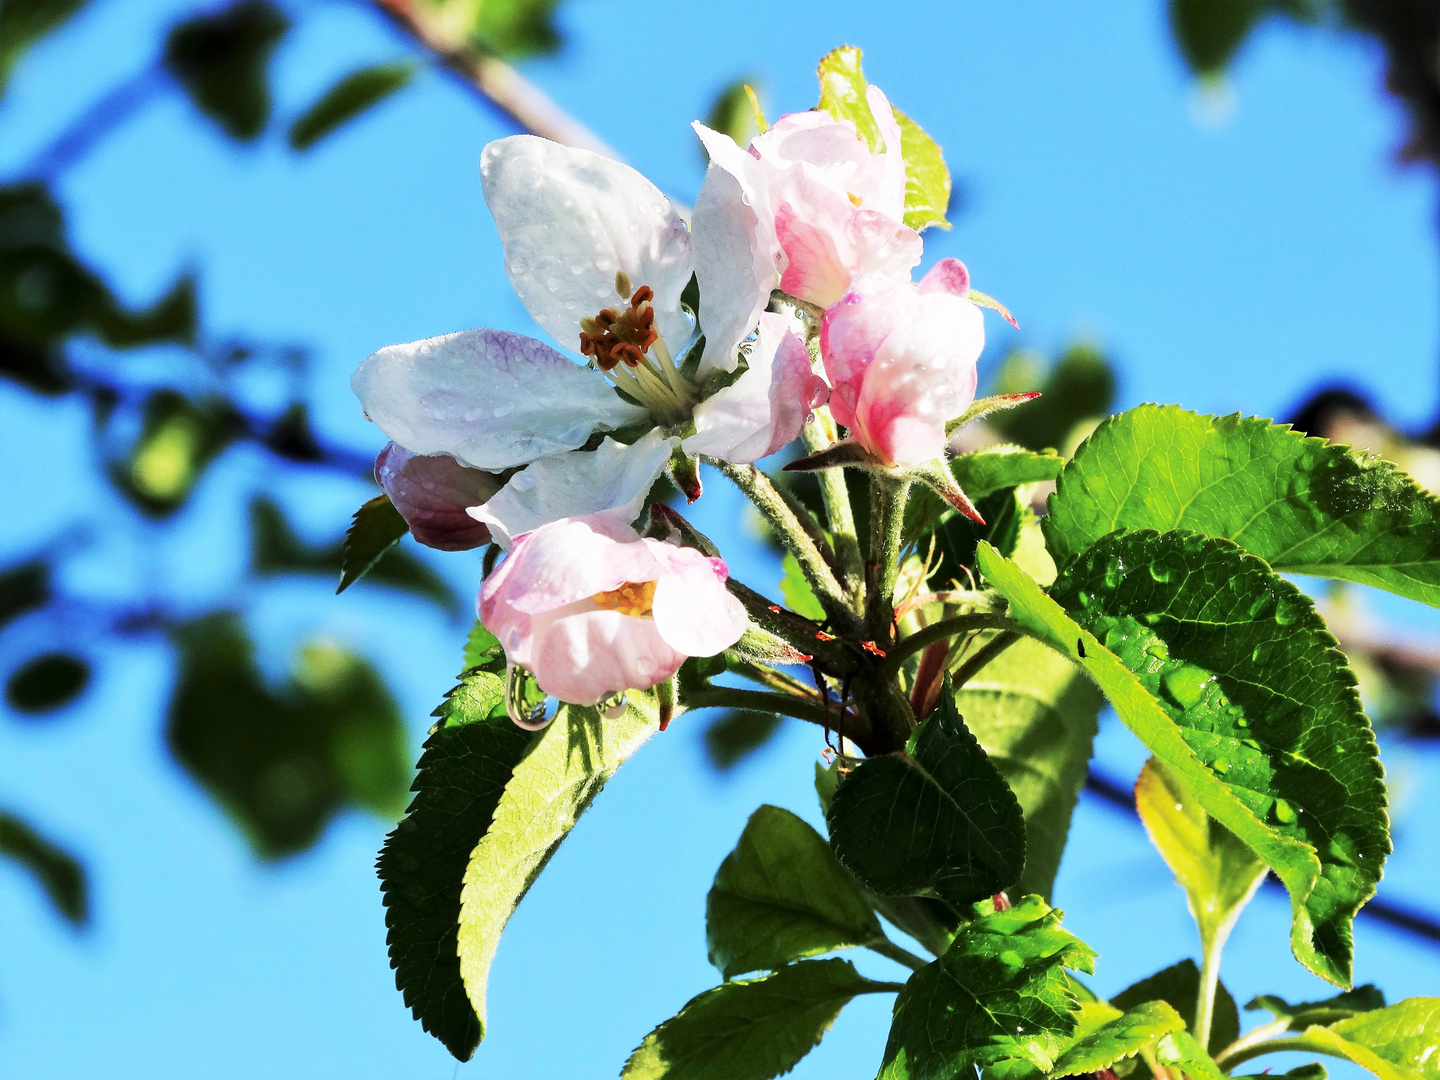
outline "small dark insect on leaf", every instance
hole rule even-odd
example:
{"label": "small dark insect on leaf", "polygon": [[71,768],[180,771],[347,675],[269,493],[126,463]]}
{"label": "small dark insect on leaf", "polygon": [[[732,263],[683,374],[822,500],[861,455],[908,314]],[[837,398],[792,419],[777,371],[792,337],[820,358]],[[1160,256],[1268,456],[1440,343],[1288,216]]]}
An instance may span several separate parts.
{"label": "small dark insect on leaf", "polygon": [[1080,658],[1086,658],[1086,653],[1083,642],[1083,639],[1077,639],[1077,651]]}

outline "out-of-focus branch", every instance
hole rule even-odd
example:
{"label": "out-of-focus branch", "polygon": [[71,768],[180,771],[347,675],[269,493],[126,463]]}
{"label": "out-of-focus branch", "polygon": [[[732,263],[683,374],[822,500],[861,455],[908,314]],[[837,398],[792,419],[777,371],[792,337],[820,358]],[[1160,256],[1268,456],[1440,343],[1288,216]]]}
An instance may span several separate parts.
{"label": "out-of-focus branch", "polygon": [[487,101],[523,130],[572,147],[590,150],[619,161],[621,157],[593,132],[563,110],[538,88],[507,63],[493,55],[482,52],[469,42],[457,40],[452,30],[408,0],[370,0],[389,18],[430,52],[447,68],[471,86]]}
{"label": "out-of-focus branch", "polygon": [[18,175],[23,179],[50,182],[80,161],[114,130],[124,125],[169,84],[167,74],[158,62],[124,80],[98,99],[20,169]]}

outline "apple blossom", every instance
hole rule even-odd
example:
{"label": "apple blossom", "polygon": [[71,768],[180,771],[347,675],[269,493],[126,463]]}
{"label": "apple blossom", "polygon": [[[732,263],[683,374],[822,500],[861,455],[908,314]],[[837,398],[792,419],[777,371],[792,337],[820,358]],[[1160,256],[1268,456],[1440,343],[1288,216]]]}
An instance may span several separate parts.
{"label": "apple blossom", "polygon": [[743,607],[724,587],[729,573],[723,560],[657,540],[642,538],[608,514],[556,520],[517,538],[509,555],[486,581],[477,604],[483,624],[502,644],[508,665],[529,669],[542,691],[571,704],[595,705],[631,689],[648,689],[670,678],[689,656],[714,656],[739,640],[748,622]]}
{"label": "apple blossom", "polygon": [[841,299],[824,313],[821,329],[821,354],[832,388],[829,403],[837,422],[849,428],[854,439],[886,465],[919,465],[945,456],[947,421],[960,416],[973,401],[977,378],[976,363],[985,343],[982,311],[969,300],[969,276],[962,262],[945,258],[916,283],[874,276],[855,279]]}
{"label": "apple blossom", "polygon": [[467,513],[467,508],[483,504],[503,486],[503,480],[495,474],[463,466],[449,455],[420,456],[390,442],[376,457],[375,478],[407,523],[411,533],[419,543],[441,550],[468,550],[491,542],[488,527]]}
{"label": "apple blossom", "polygon": [[[503,545],[529,529],[558,518],[607,511],[633,515],[677,448],[747,463],[797,437],[810,404],[823,400],[824,383],[794,360],[805,348],[773,315],[761,318],[778,274],[769,252],[757,249],[757,213],[736,185],[713,184],[695,211],[694,235],[664,195],[632,168],[596,154],[523,134],[489,143],[481,158],[483,190],[504,247],[506,270],[515,291],[537,323],[558,342],[574,347],[590,362],[587,368],[538,340],[493,329],[479,329],[382,349],[362,362],[351,383],[367,414],[394,442],[414,455],[448,454],[462,465],[490,472],[517,469],[499,493],[469,511]],[[704,348],[700,354],[694,320],[680,296],[696,272],[703,278]],[[804,408],[771,409],[770,402],[804,402]]]}
{"label": "apple blossom", "polygon": [[[880,275],[905,279],[921,258],[923,244],[917,231],[904,224],[906,177],[898,124],[883,92],[871,85],[866,97],[884,142],[884,149],[873,153],[849,120],[839,120],[820,110],[786,115],[767,131],[753,138],[748,155],[725,135],[694,125],[719,173],[728,174],[762,219],[757,238],[761,247],[772,252],[781,270],[780,287],[792,296],[823,308],[838,300],[855,276]],[[718,186],[723,180],[713,167],[704,187]],[[702,271],[699,280],[703,291],[707,281]]]}

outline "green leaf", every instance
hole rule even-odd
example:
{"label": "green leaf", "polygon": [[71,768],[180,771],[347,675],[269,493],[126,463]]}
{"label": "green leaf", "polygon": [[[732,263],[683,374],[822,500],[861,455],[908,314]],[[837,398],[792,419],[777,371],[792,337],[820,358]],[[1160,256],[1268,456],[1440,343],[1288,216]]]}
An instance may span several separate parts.
{"label": "green leaf", "polygon": [[[1183,1017],[1195,1017],[1200,985],[1200,971],[1193,960],[1185,959],[1133,985],[1111,999],[1111,1005],[1127,1011],[1146,1001],[1164,1000]],[[1217,984],[1209,1042],[1210,1053],[1218,1053],[1236,1039],[1240,1031],[1239,1013],[1233,998],[1222,982]]]}
{"label": "green leaf", "polygon": [[90,679],[90,666],[83,658],[65,653],[51,652],[33,658],[14,672],[6,682],[5,699],[12,708],[22,713],[37,714],[60,708],[70,703],[84,691]]}
{"label": "green leaf", "polygon": [[787,607],[795,613],[816,621],[823,621],[826,617],[824,610],[810,586],[795,556],[787,551],[782,558],[783,575],[780,584],[782,597]]}
{"label": "green leaf", "polygon": [[840,860],[868,887],[882,896],[909,895],[933,896],[955,904],[971,903],[991,896],[1019,881],[1025,858],[1024,822],[1018,801],[956,711],[953,692],[947,676],[938,709],[911,733],[905,752],[865,759],[841,782],[827,814],[832,846]]}
{"label": "green leaf", "polygon": [[1222,74],[1257,24],[1272,12],[1287,11],[1294,14],[1307,8],[1306,0],[1169,0],[1169,22],[1177,45],[1190,68],[1197,75],[1214,78]]}
{"label": "green leaf", "polygon": [[169,516],[185,504],[209,465],[241,431],[229,403],[216,399],[194,401],[169,388],[151,394],[144,403],[140,434],[123,457],[110,462],[110,475],[122,492],[144,513],[157,517]]}
{"label": "green leaf", "polygon": [[1392,464],[1258,418],[1204,416],[1172,406],[1145,405],[1110,419],[1093,433],[1060,475],[1044,529],[1059,564],[1117,528],[1187,529],[1233,541],[1268,562],[1275,571],[1355,581],[1440,606],[1440,502]]}
{"label": "green leaf", "polygon": [[29,872],[41,886],[54,906],[72,925],[81,926],[88,922],[89,914],[88,886],[84,868],[78,860],[38,832],[21,818],[8,812],[0,811],[0,856],[16,863]]}
{"label": "green leaf", "polygon": [[1151,839],[1187,894],[1188,904],[1199,929],[1203,951],[1223,945],[1239,915],[1267,874],[1267,865],[1225,828],[1212,819],[1171,769],[1154,757],[1141,770],[1135,789],[1137,810]]}
{"label": "green leaf", "polygon": [[414,60],[402,61],[363,67],[343,77],[328,89],[303,113],[291,125],[288,135],[289,146],[298,151],[307,150],[322,139],[408,85],[418,69]]}
{"label": "green leaf", "polygon": [[658,727],[658,712],[653,694],[630,692],[627,713],[617,720],[603,719],[595,709],[562,704],[555,719],[515,767],[494,812],[488,829],[475,845],[464,873],[458,944],[461,972],[470,1002],[484,1032],[487,977],[504,925],[548,860],[615,771]]}
{"label": "green leaf", "polygon": [[1314,1062],[1296,1067],[1281,1073],[1268,1071],[1258,1074],[1242,1074],[1232,1077],[1232,1080],[1327,1080],[1328,1072],[1324,1065],[1318,1062]]}
{"label": "green leaf", "polygon": [[337,592],[342,592],[377,565],[378,561],[409,531],[405,520],[384,493],[363,504],[356,512],[346,535],[342,554],[341,577]]}
{"label": "green leaf", "polygon": [[1077,1001],[1064,968],[1093,971],[1094,952],[1059,925],[1061,913],[1032,895],[1005,911],[984,915],[959,928],[952,944],[942,957],[914,974],[898,996],[879,1080],[946,1080],[970,1069],[1019,1058],[1045,1073],[1051,1070],[1076,1026]]}
{"label": "green leaf", "polygon": [[1048,898],[1064,851],[1074,807],[1084,784],[1102,697],[1078,667],[1039,642],[1026,638],[1018,640],[969,680],[955,695],[956,708],[1018,800],[1024,814],[1026,853],[1024,870],[1014,891],[1020,894],[1036,893]]}
{"label": "green leaf", "polygon": [[[1012,615],[1087,670],[1137,737],[1177,773],[1205,810],[1275,869],[1292,896],[1292,949],[1310,970],[1342,985],[1348,983],[1351,951],[1349,925],[1354,912],[1371,894],[1389,846],[1383,787],[1374,743],[1349,674],[1308,599],[1230,543],[1191,535],[1146,535],[1118,535],[1091,549],[1055,586],[1055,595],[1083,612],[1084,628],[1012,563],[982,544],[978,555],[984,576],[1010,601]],[[1109,650],[1092,631],[1102,633],[1121,655]],[[1092,597],[1084,609],[1078,600],[1082,590]]]}
{"label": "green leaf", "polygon": [[627,1061],[621,1075],[624,1080],[766,1080],[790,1071],[822,1038],[846,1003],[860,993],[888,992],[895,987],[862,978],[847,960],[802,960],[761,979],[727,982],[692,999],[678,1014],[652,1031]]}
{"label": "green leaf", "polygon": [[[906,168],[905,224],[919,231],[933,225],[950,228],[945,216],[951,192],[951,178],[939,145],[912,120],[897,109],[893,111],[901,133],[901,151]],[[866,98],[867,83],[861,65],[862,51],[852,46],[843,46],[834,50],[821,60],[818,69],[821,91],[818,108],[837,119],[852,121],[860,137],[875,153],[885,149],[882,135]]]}
{"label": "green leaf", "polygon": [[163,62],[200,110],[218,124],[231,137],[244,142],[258,137],[268,121],[271,106],[267,75],[269,58],[291,24],[282,11],[267,0],[239,0],[221,11],[188,19],[172,28],[166,42]]}
{"label": "green leaf", "polygon": [[707,756],[711,766],[722,772],[730,771],[743,760],[764,746],[781,729],[781,720],[777,714],[744,710],[728,710],[717,716],[705,729],[704,739]]}
{"label": "green leaf", "polygon": [[511,723],[504,706],[504,656],[466,647],[467,674],[435,712],[439,719],[427,739],[412,790],[416,793],[406,816],[388,837],[377,861],[385,907],[390,961],[400,990],[417,1020],[459,1060],[470,1059],[484,1031],[465,991],[458,948],[462,885],[472,850],[487,830],[513,772],[537,737]]}
{"label": "green leaf", "polygon": [[472,669],[481,667],[492,673],[497,674],[505,672],[505,661],[503,649],[495,635],[488,631],[480,620],[476,618],[468,635],[463,654],[464,671],[468,672]]}
{"label": "green leaf", "polygon": [[273,858],[299,851],[313,843],[333,815],[348,803],[388,816],[401,813],[410,776],[410,750],[398,707],[373,669],[362,659],[330,643],[316,640],[299,649],[291,675],[276,689],[267,686],[253,659],[253,648],[237,615],[223,611],[180,626],[174,636],[179,652],[179,672],[168,710],[167,739],[178,761],[209,790],[239,824],[259,856]]}
{"label": "green leaf", "polygon": [[86,0],[0,0],[0,95],[4,92],[10,74],[23,53],[37,41],[60,27],[85,6]]}
{"label": "green leaf", "polygon": [[1156,1046],[1154,1055],[1157,1062],[1174,1070],[1172,1075],[1181,1074],[1188,1080],[1226,1080],[1224,1075],[1207,1052],[1198,1043],[1188,1031],[1180,1030],[1167,1035],[1160,1039]]}
{"label": "green leaf", "polygon": [[1246,1005],[1247,1010],[1262,1009],[1271,1012],[1277,1021],[1283,1019],[1290,1021],[1289,1030],[1296,1031],[1314,1024],[1328,1024],[1360,1013],[1385,1008],[1384,994],[1372,984],[1366,984],[1322,1000],[1292,1004],[1275,995],[1259,995]]}
{"label": "green leaf", "polygon": [[741,78],[731,83],[717,95],[707,115],[705,126],[729,136],[741,147],[747,147],[759,129],[752,79]]}
{"label": "green leaf", "polygon": [[957,482],[973,500],[1004,488],[1053,480],[1058,476],[1064,464],[1063,459],[1052,450],[1034,452],[1013,444],[999,444],[982,450],[957,456],[950,462],[950,469]]}
{"label": "green leaf", "polygon": [[1389,1007],[1361,1013],[1327,1027],[1311,1026],[1301,1038],[1317,1048],[1330,1047],[1328,1051],[1365,1067],[1384,1080],[1437,1080],[1440,1076],[1440,997],[1407,999]]}
{"label": "green leaf", "polygon": [[707,899],[706,922],[710,960],[727,980],[746,972],[779,968],[788,962],[842,948],[862,946],[883,940],[883,931],[867,900],[815,830],[796,815],[778,807],[763,805],[752,815],[735,849],[722,862]]}
{"label": "green leaf", "polygon": [[1110,409],[1116,393],[1115,378],[1109,362],[1094,348],[1081,344],[1068,348],[1055,366],[1047,371],[1043,362],[1030,352],[1014,352],[1005,359],[991,389],[996,394],[1024,393],[1039,390],[1043,396],[1019,408],[991,414],[985,422],[1009,440],[1034,450],[1053,447],[1068,453],[1079,431],[1101,420]]}
{"label": "green leaf", "polygon": [[[920,539],[931,532],[942,538],[953,532],[956,538],[948,543],[957,550],[953,557],[957,564],[973,566],[973,542],[966,548],[962,541],[965,534],[956,530],[968,524],[972,533],[986,539],[1001,523],[995,520],[995,506],[1004,507],[1004,502],[984,501],[991,495],[1026,484],[1051,480],[1059,473],[1063,460],[1053,452],[1033,453],[1017,446],[1006,445],[959,456],[950,461],[950,470],[958,485],[978,506],[988,525],[978,527],[954,510],[929,487],[921,484],[912,485],[906,505],[903,543],[919,543],[923,553],[926,544]],[[1004,549],[1004,544],[991,540],[995,545]]]}
{"label": "green leaf", "polygon": [[[1060,1055],[1049,1075],[1056,1077],[1090,1073],[1109,1068],[1118,1061],[1131,1057],[1155,1043],[1161,1036],[1184,1029],[1185,1021],[1171,1005],[1161,999],[1139,1004],[1091,1031],[1079,1033]],[[1087,1007],[1081,1006],[1082,1019]]]}

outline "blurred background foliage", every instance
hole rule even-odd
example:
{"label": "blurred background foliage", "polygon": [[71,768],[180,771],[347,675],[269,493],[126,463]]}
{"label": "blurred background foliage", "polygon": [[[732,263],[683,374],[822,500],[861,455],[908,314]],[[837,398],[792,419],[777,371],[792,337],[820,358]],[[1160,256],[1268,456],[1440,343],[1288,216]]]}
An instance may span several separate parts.
{"label": "blurred background foliage", "polygon": [[[68,237],[64,211],[52,192],[57,178],[159,96],[180,94],[221,137],[244,144],[279,138],[300,154],[402,91],[428,66],[450,72],[478,91],[478,101],[532,128],[549,116],[556,136],[603,146],[545,111],[509,63],[558,48],[554,0],[353,0],[381,11],[400,31],[398,56],[345,73],[293,116],[275,117],[269,69],[301,17],[264,0],[198,9],[155,41],[154,61],[96,100],[16,174],[0,181],[0,376],[32,396],[83,400],[93,419],[91,457],[129,511],[103,528],[130,531],[148,544],[177,524],[220,460],[243,447],[277,469],[300,469],[348,484],[371,473],[368,457],[325,440],[309,423],[305,349],[282,342],[212,338],[197,304],[196,267],[138,307],[124,303]],[[392,818],[403,812],[414,761],[395,699],[368,661],[330,640],[307,640],[278,679],[261,668],[247,622],[247,606],[281,578],[340,579],[345,521],[334,521],[324,542],[304,539],[255,475],[249,497],[250,562],[235,596],[209,610],[175,610],[143,580],[127,597],[79,590],[63,572],[97,522],[79,519],[65,537],[41,537],[0,569],[0,668],[6,709],[18,723],[46,724],[84,696],[105,641],[140,636],[169,641],[176,659],[174,683],[162,723],[173,758],[224,808],[260,859],[278,859],[312,845],[335,815],[351,807]],[[1255,28],[1266,19],[1292,20],[1325,32],[1365,35],[1386,50],[1389,89],[1408,110],[1410,131],[1398,157],[1431,168],[1440,163],[1440,4],[1423,0],[1169,0],[1168,13],[1178,49],[1203,85],[1217,86]],[[1042,400],[964,434],[974,444],[1001,441],[1069,454],[1116,402],[1116,381],[1104,354],[1079,342],[1055,358],[1015,351],[994,370],[990,392],[1042,389]],[[1326,612],[1353,658],[1377,723],[1420,737],[1440,734],[1434,703],[1440,657],[1389,638],[1368,620],[1353,594],[1335,591]],[[1433,489],[1440,489],[1440,419],[1425,432],[1405,432],[1387,423],[1360,387],[1326,387],[1298,407],[1292,420],[1312,434],[1366,446],[1393,458]],[[82,859],[46,838],[44,824],[0,808],[0,855],[27,869],[66,921],[82,925],[89,912]],[[378,560],[358,588],[400,590],[456,619],[470,605],[405,542],[386,535],[370,555]],[[27,49],[77,15],[87,0],[0,0],[0,90]],[[711,719],[704,738],[714,767],[733,770],[777,732],[776,718],[738,711]],[[756,127],[746,78],[718,94],[707,122],[745,142]],[[993,529],[1009,528],[1026,509],[1011,490],[992,495]],[[944,572],[960,578],[978,535],[956,536]],[[790,576],[784,599],[799,610],[807,603],[798,574]],[[280,404],[250,391],[257,381],[288,388]]]}

